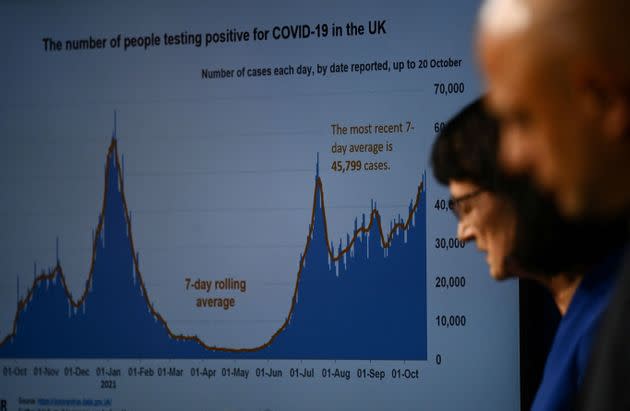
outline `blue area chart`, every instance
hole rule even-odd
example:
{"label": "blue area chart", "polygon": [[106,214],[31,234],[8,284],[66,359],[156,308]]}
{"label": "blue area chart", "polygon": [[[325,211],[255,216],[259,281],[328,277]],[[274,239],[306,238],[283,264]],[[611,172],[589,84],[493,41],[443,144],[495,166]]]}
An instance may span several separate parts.
{"label": "blue area chart", "polygon": [[168,321],[153,305],[138,267],[117,148],[115,136],[111,143],[106,160],[103,205],[94,237],[91,267],[81,296],[72,296],[68,290],[61,264],[36,276],[26,295],[20,296],[11,332],[0,341],[0,358],[124,358],[313,359],[427,360],[426,228],[426,198],[424,181],[420,184],[415,198],[411,201],[407,218],[400,217],[384,229],[375,203],[369,216],[356,221],[353,235],[348,235],[344,244],[333,245],[328,239],[323,185],[318,170],[316,174],[311,222],[303,254],[299,256],[299,265],[290,309],[284,322],[278,329],[270,331],[268,341],[259,346],[247,348],[218,347],[193,335],[179,335],[169,328]]}

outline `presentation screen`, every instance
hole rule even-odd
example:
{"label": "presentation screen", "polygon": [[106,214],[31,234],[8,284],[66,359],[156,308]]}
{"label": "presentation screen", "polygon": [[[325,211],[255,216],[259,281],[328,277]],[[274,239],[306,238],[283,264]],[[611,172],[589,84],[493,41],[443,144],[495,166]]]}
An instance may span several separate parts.
{"label": "presentation screen", "polygon": [[0,410],[508,410],[520,409],[518,283],[495,283],[489,276],[484,257],[473,245],[459,241],[447,191],[434,181],[428,160],[434,137],[453,114],[482,93],[475,62],[473,38],[478,3],[467,1],[410,1],[288,2],[233,1],[229,2],[7,2],[0,6],[1,63],[0,68]]}

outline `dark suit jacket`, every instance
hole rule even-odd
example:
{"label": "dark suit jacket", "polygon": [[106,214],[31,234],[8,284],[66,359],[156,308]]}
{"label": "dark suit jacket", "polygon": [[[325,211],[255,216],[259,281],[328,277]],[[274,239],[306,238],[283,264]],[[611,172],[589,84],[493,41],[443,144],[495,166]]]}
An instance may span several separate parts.
{"label": "dark suit jacket", "polygon": [[579,409],[583,411],[597,411],[630,410],[630,243],[625,247],[625,255],[622,261],[616,287],[602,326],[590,363],[579,400]]}

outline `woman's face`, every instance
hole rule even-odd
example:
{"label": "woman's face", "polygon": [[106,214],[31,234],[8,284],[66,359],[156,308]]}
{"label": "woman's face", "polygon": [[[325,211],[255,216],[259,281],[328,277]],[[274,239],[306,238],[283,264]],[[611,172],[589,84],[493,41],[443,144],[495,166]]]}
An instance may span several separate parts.
{"label": "woman's face", "polygon": [[460,240],[474,240],[478,249],[486,253],[486,259],[492,277],[497,280],[502,280],[512,276],[505,270],[505,259],[510,253],[513,247],[516,225],[516,214],[511,204],[504,199],[490,192],[483,190],[475,184],[464,181],[451,180],[449,184],[450,191],[459,220],[457,233]]}

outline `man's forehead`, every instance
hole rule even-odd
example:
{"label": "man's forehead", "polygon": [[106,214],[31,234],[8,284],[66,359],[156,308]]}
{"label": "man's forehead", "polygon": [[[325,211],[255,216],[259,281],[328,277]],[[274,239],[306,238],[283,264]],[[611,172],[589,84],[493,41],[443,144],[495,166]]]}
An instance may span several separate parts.
{"label": "man's forehead", "polygon": [[491,107],[504,106],[511,102],[516,95],[527,94],[534,89],[538,89],[549,81],[548,76],[553,74],[549,70],[549,62],[542,48],[520,35],[506,36],[488,36],[481,40],[480,55],[487,83],[489,96],[488,103]]}
{"label": "man's forehead", "polygon": [[518,91],[524,78],[524,66],[527,62],[521,61],[520,52],[517,40],[513,38],[502,38],[500,39],[487,39],[482,50],[482,58],[489,90],[488,91],[487,103],[493,109],[503,106],[511,99],[511,95]]}
{"label": "man's forehead", "polygon": [[489,66],[489,68],[498,70],[515,65],[515,63],[522,63],[522,60],[530,60],[536,52],[537,47],[532,36],[526,31],[508,34],[504,33],[500,34],[496,33],[481,31],[478,38],[479,51],[483,60],[484,66]]}
{"label": "man's forehead", "polygon": [[508,35],[525,30],[532,24],[532,11],[530,5],[525,0],[487,0],[481,5],[479,16],[479,22],[480,26],[483,31],[497,35]]}
{"label": "man's forehead", "polygon": [[535,30],[538,28],[552,24],[560,17],[572,12],[575,8],[577,4],[588,4],[593,0],[484,0],[480,8],[478,19],[480,29],[484,31],[491,32],[497,34],[512,34]]}

